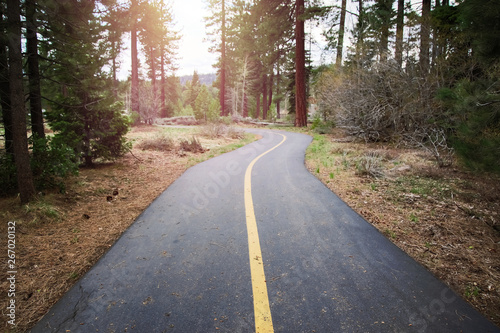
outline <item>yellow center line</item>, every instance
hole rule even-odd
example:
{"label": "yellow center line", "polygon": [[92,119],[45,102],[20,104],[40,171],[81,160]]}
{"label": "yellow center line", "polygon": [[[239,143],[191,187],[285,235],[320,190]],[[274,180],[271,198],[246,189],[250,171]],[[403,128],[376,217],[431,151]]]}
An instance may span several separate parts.
{"label": "yellow center line", "polygon": [[246,171],[244,181],[244,196],[249,249],[249,255],[254,305],[255,327],[256,333],[261,333],[274,332],[267,289],[261,250],[260,245],[257,226],[254,209],[251,188],[251,174],[253,166],[260,158],[273,150],[285,142],[287,136],[277,133],[283,137],[283,140],[277,145],[258,156],[250,163]]}

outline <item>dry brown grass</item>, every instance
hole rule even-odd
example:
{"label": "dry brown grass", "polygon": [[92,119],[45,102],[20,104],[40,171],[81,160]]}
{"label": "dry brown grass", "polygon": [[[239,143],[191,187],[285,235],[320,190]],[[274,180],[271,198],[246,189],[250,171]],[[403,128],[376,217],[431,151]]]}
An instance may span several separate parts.
{"label": "dry brown grass", "polygon": [[[2,222],[0,228],[0,247],[6,249],[7,221],[16,221],[16,268],[18,273],[16,277],[16,320],[18,332],[25,332],[37,322],[49,309],[111,246],[149,204],[190,166],[197,162],[218,154],[216,148],[202,154],[185,153],[179,154],[178,145],[173,149],[158,149],[165,145],[157,143],[166,135],[161,127],[143,126],[133,129],[127,136],[140,144],[133,148],[132,154],[128,154],[115,163],[101,164],[94,167],[80,170],[79,176],[67,180],[67,193],[47,192],[37,201],[21,208],[18,198],[0,198],[0,215]],[[237,140],[226,138],[214,140],[203,139],[200,143],[205,147],[222,147],[232,143],[230,148],[220,149],[219,154],[236,147]],[[195,130],[172,129],[170,135],[179,139],[191,137]],[[6,295],[8,287],[5,275],[8,269],[3,269],[0,284],[0,295]],[[1,329],[8,329],[6,316],[2,314],[0,324]],[[6,309],[8,298],[3,296],[0,300],[0,308]],[[149,142],[154,144],[140,147],[141,142]]]}
{"label": "dry brown grass", "polygon": [[[466,171],[457,166],[448,168],[438,168],[432,155],[419,150],[399,149],[387,145],[346,142],[341,132],[326,136],[326,142],[314,152],[308,149],[307,168],[322,181],[346,203],[359,213],[398,246],[447,284],[482,313],[499,326],[500,319],[500,178],[489,175],[477,175]],[[363,166],[362,170],[374,168],[378,177],[372,177],[369,172],[359,172],[359,163],[368,156],[377,156],[376,166]]]}

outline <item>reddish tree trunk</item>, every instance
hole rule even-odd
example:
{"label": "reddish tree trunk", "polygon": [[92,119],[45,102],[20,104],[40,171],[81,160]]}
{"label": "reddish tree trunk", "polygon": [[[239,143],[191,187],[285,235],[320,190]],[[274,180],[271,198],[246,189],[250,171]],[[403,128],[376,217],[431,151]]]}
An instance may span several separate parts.
{"label": "reddish tree trunk", "polygon": [[161,113],[162,117],[166,117],[168,116],[166,108],[166,101],[165,82],[165,73],[164,62],[165,62],[164,55],[164,51],[162,46],[161,51]]}
{"label": "reddish tree trunk", "polygon": [[225,96],[226,74],[226,70],[225,68],[226,64],[225,45],[226,41],[225,14],[225,2],[226,1],[222,0],[222,16],[221,39],[221,63],[220,92],[220,96],[221,116],[226,116]]}
{"label": "reddish tree trunk", "polygon": [[24,101],[23,72],[22,54],[21,47],[21,19],[20,0],[7,0],[8,27],[9,63],[10,99],[11,103],[13,143],[14,157],[17,173],[17,180],[20,197],[22,204],[28,203],[35,195],[35,191],[32,172],[30,166],[30,161],[26,129],[26,111]]}
{"label": "reddish tree trunk", "polygon": [[[274,69],[273,69],[269,78],[268,93],[268,108],[267,106],[268,111],[271,110],[272,103],[273,97],[273,89],[274,73]],[[272,118],[270,119],[273,120]],[[272,115],[270,116],[272,117]]]}
{"label": "reddish tree trunk", "polygon": [[266,73],[263,77],[263,83],[262,88],[263,100],[262,104],[263,110],[263,119],[267,119],[268,103],[267,98],[268,100],[267,81],[267,75]]}
{"label": "reddish tree trunk", "polygon": [[295,126],[298,127],[303,127],[307,126],[306,96],[305,67],[305,43],[304,24],[304,20],[302,17],[304,13],[304,0],[296,0],[296,27],[295,31],[296,47],[295,70],[296,68],[295,79],[295,85],[296,89],[295,98],[295,107],[296,111]]}
{"label": "reddish tree trunk", "polygon": [[136,0],[133,0],[131,5],[132,9],[133,21],[131,35],[131,60],[132,64],[131,83],[131,105],[132,111],[139,112],[139,87],[138,64],[137,36],[137,23],[136,12],[135,14],[137,4]]}
{"label": "reddish tree trunk", "polygon": [[41,95],[38,50],[37,28],[36,15],[36,4],[34,0],[26,0],[26,17],[27,27],[26,43],[28,59],[29,93],[31,120],[32,133],[37,135],[40,138],[45,138]]}
{"label": "reddish tree trunk", "polygon": [[[7,154],[13,155],[14,153],[13,147],[12,124],[12,117],[10,97],[9,77],[8,66],[7,47],[8,39],[0,37],[0,103],[2,111],[2,117],[4,128],[5,147]],[[3,36],[7,36],[7,32],[3,30],[8,26],[4,20],[3,6],[0,6],[0,32]]]}
{"label": "reddish tree trunk", "polygon": [[243,116],[244,118],[248,117],[248,98],[246,92],[244,92],[243,99]]}
{"label": "reddish tree trunk", "polygon": [[260,116],[260,93],[258,93],[256,97],[256,106],[255,119],[258,119]]}

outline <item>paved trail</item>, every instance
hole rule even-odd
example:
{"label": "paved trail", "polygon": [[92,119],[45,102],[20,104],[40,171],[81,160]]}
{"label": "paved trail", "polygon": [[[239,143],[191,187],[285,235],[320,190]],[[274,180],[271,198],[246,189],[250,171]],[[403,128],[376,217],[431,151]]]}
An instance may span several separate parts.
{"label": "paved trail", "polygon": [[301,134],[256,130],[264,139],[190,168],[146,209],[109,251],[49,312],[31,332],[255,332],[307,332],[500,332],[497,328],[474,310],[458,296],[390,242],[308,172],[304,165],[304,152],[312,138]]}

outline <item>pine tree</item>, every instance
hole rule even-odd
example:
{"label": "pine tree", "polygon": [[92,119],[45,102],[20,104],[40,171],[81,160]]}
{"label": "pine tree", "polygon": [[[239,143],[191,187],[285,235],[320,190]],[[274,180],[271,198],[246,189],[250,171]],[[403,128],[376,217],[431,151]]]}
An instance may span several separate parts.
{"label": "pine tree", "polygon": [[19,0],[8,0],[7,5],[9,59],[10,107],[12,114],[12,133],[14,157],[16,167],[18,188],[20,195],[21,203],[28,203],[35,195],[33,176],[30,166],[30,162],[26,129],[26,113],[24,101],[24,93],[22,69],[21,32],[21,9]]}
{"label": "pine tree", "polygon": [[54,69],[50,76],[55,97],[51,101],[51,107],[46,114],[52,129],[57,132],[54,139],[62,140],[72,147],[82,160],[85,165],[91,165],[97,157],[111,160],[124,154],[128,148],[124,136],[128,129],[127,122],[121,114],[121,105],[115,102],[112,92],[113,80],[103,71],[108,59],[105,55],[109,47],[109,40],[103,38],[105,27],[97,14],[95,4],[90,2],[80,2],[75,0],[57,6],[55,13],[60,20],[51,20],[50,28],[53,34],[50,43],[51,50],[50,59],[54,61]]}
{"label": "pine tree", "polygon": [[296,46],[295,59],[295,68],[296,72],[295,77],[295,107],[296,111],[295,126],[298,127],[303,127],[307,126],[306,92],[305,71],[305,44],[304,21],[303,17],[304,13],[304,0],[296,0],[295,19],[296,28],[295,39]]}

